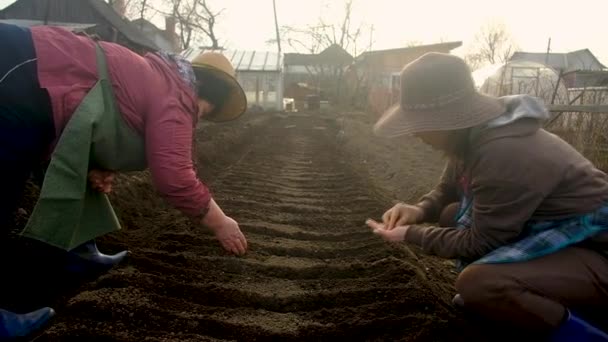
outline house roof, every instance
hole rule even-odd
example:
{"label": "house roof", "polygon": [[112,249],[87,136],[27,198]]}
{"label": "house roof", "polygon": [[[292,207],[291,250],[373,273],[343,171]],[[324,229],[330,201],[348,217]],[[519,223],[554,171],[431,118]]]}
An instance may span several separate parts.
{"label": "house roof", "polygon": [[138,29],[130,22],[126,19],[121,17],[109,4],[101,0],[88,0],[91,6],[106,20],[114,27],[118,30],[129,40],[141,46],[146,47],[152,50],[157,50],[160,48],[155,43],[150,40]]}
{"label": "house roof", "polygon": [[589,71],[599,71],[607,69],[591,52],[589,49],[583,49],[566,53],[549,53],[519,52],[515,52],[511,58],[512,61],[521,60],[533,61],[547,65],[557,70],[562,70],[565,72],[584,70]]}
{"label": "house roof", "polygon": [[285,65],[315,65],[326,64],[330,65],[349,64],[355,59],[345,50],[337,44],[333,44],[317,54],[315,54],[285,53]]}
{"label": "house roof", "polygon": [[461,41],[454,41],[452,42],[448,42],[433,44],[412,46],[410,47],[397,48],[380,50],[367,51],[358,56],[355,60],[361,60],[371,56],[386,54],[405,53],[414,52],[420,50],[436,50],[441,49],[450,51],[459,47],[463,45]]}
{"label": "house roof", "polygon": [[257,71],[280,72],[282,69],[282,64],[283,60],[279,54],[275,52],[259,51],[233,50],[216,50],[201,48],[197,49],[189,48],[182,52],[182,56],[191,61],[200,54],[206,52],[217,52],[221,53],[229,59],[236,71]]}
{"label": "house roof", "polygon": [[290,65],[311,65],[315,64],[316,59],[317,55],[316,54],[312,54],[290,53],[285,53],[285,64]]}
{"label": "house roof", "polygon": [[323,63],[331,64],[350,63],[353,61],[354,57],[343,48],[337,44],[333,44],[318,54],[318,59]]}
{"label": "house roof", "polygon": [[608,87],[608,70],[596,71],[590,71],[585,70],[581,71],[577,71],[573,84],[569,87],[574,88],[583,88],[604,87]]}
{"label": "house roof", "polygon": [[158,33],[162,33],[166,31],[161,29],[151,22],[150,21],[143,18],[139,18],[131,21],[131,24],[135,25],[135,27],[139,29],[148,28],[158,32]]}
{"label": "house roof", "polygon": [[49,21],[45,22],[41,20],[17,19],[0,19],[0,23],[9,24],[22,27],[30,27],[43,25],[47,25],[59,27],[72,31],[83,31],[89,28],[96,26],[98,24],[80,23],[69,23],[63,22]]}
{"label": "house roof", "polygon": [[139,18],[129,21],[138,28],[143,27],[153,28],[154,29],[162,32],[162,30],[152,23],[144,18]]}
{"label": "house roof", "polygon": [[174,51],[178,48],[173,45],[174,40],[177,41],[179,40],[179,36],[174,33],[169,32],[165,30],[161,29],[151,22],[143,18],[137,18],[139,19],[132,20],[131,23],[133,25],[145,35],[148,39],[152,41],[157,45],[160,50]]}
{"label": "house roof", "polygon": [[[54,7],[62,5],[66,8],[62,11],[69,20],[61,19],[53,14],[47,20],[43,20],[40,9],[32,12],[31,16],[20,16],[11,18],[12,12],[21,8],[32,6],[33,7],[37,6],[37,1],[17,0],[8,6],[0,10],[0,17],[15,20],[24,20],[18,23],[22,26],[35,26],[40,24],[39,22],[44,21],[47,25],[57,23],[63,27],[70,28],[86,26],[88,28],[101,24],[101,22],[90,17],[83,18],[79,11],[83,7],[71,6],[72,2],[68,1],[57,2]],[[152,50],[158,50],[158,47],[126,19],[121,17],[109,4],[102,0],[77,0],[82,4],[88,4],[93,12],[97,14],[100,19],[103,20],[116,29],[130,42],[145,48]]]}

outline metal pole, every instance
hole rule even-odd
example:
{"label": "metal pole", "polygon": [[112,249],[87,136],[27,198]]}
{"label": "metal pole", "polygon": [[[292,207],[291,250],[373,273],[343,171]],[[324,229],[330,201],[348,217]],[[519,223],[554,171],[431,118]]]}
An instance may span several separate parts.
{"label": "metal pole", "polygon": [[273,1],[274,16],[275,24],[276,36],[278,48],[278,52],[280,56],[282,50],[281,48],[281,45],[280,32],[278,23],[276,5],[276,1],[274,0]]}
{"label": "metal pole", "polygon": [[549,61],[549,57],[551,46],[551,38],[549,38],[548,41],[547,51],[545,59],[545,65],[548,65]]}

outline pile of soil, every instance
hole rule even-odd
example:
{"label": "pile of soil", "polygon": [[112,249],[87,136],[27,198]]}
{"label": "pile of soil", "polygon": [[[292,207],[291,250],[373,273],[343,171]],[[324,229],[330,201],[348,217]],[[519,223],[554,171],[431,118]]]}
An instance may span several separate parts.
{"label": "pile of soil", "polygon": [[[374,236],[364,224],[366,217],[379,217],[396,199],[412,201],[432,187],[442,167],[441,157],[413,140],[398,146],[371,137],[370,123],[363,115],[268,114],[247,117],[234,123],[203,127],[196,149],[201,175],[226,213],[237,220],[249,241],[249,252],[243,257],[230,256],[223,251],[210,233],[195,225],[163,202],[154,189],[146,172],[121,175],[111,199],[123,224],[123,230],[99,239],[100,250],[112,252],[128,248],[131,254],[121,265],[95,279],[75,279],[49,266],[41,267],[44,246],[11,238],[4,252],[20,255],[9,272],[10,288],[0,295],[0,307],[25,310],[44,305],[54,306],[58,315],[36,341],[151,341],[296,340],[321,341],[342,338],[352,340],[428,341],[466,341],[483,339],[479,332],[466,323],[462,314],[450,305],[453,289],[454,274],[448,262],[422,255],[404,245],[389,245]],[[36,190],[34,186],[22,206],[21,215],[31,210]]]}

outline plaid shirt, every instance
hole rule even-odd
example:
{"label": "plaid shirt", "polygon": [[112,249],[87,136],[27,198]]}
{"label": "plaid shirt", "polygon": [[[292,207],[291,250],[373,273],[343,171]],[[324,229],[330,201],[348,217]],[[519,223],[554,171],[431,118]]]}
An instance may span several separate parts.
{"label": "plaid shirt", "polygon": [[173,64],[177,67],[178,73],[181,79],[187,84],[196,92],[196,77],[191,64],[188,60],[181,56],[180,55],[168,53],[163,51],[159,51],[158,53],[160,57],[168,63]]}
{"label": "plaid shirt", "polygon": [[[521,262],[551,254],[571,245],[581,242],[601,232],[608,232],[608,202],[601,207],[590,213],[559,220],[540,221],[532,220],[526,222],[523,237],[516,242],[497,248],[479,259],[472,262],[473,264]],[[460,183],[464,186],[461,196],[462,200],[456,219],[458,229],[469,229],[473,223],[472,215],[473,199],[469,186],[464,180]],[[457,260],[456,266],[459,272],[471,262],[464,260]]]}

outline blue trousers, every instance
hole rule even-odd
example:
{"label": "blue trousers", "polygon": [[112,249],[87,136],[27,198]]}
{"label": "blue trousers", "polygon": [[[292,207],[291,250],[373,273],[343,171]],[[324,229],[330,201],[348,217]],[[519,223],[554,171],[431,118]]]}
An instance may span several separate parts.
{"label": "blue trousers", "polygon": [[12,217],[23,191],[25,184],[34,171],[43,164],[43,159],[56,135],[52,115],[52,107],[48,93],[40,87],[37,75],[37,64],[35,50],[30,30],[12,25],[0,24],[0,45],[3,51],[0,55],[0,189],[0,228],[10,228]]}

